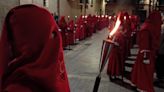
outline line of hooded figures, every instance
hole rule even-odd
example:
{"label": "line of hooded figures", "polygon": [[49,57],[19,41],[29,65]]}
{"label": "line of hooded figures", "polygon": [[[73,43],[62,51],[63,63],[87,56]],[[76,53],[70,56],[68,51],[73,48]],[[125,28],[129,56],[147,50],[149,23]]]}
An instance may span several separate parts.
{"label": "line of hooded figures", "polygon": [[[68,46],[69,45],[75,44],[77,40],[82,40],[88,37],[91,37],[93,33],[96,33],[96,31],[100,31],[104,28],[108,27],[108,31],[110,32],[114,27],[118,16],[120,16],[119,19],[121,23],[117,32],[114,36],[115,38],[113,47],[109,56],[108,63],[107,74],[108,74],[111,81],[113,81],[121,78],[122,80],[125,76],[125,62],[129,56],[133,56],[132,55],[130,50],[136,45],[138,49],[137,53],[134,65],[132,65],[132,70],[129,74],[129,80],[131,80],[130,84],[139,91],[154,92],[154,86],[153,84],[154,80],[154,76],[156,59],[159,49],[160,44],[160,40],[162,20],[161,15],[159,11],[152,11],[154,12],[150,13],[148,17],[142,25],[139,24],[141,24],[139,16],[135,15],[130,15],[126,12],[122,12],[118,15],[114,16],[103,15],[99,16],[93,15],[92,17],[91,15],[85,16],[80,16],[78,19],[75,15],[75,21],[71,20],[69,20],[69,15],[68,18],[68,22],[67,24],[64,16],[63,16],[59,19],[58,23],[63,40],[63,46],[64,48]],[[106,39],[110,39],[112,38],[108,38]]]}
{"label": "line of hooded figures", "polygon": [[[138,16],[134,15],[129,16],[129,14],[125,12],[118,14],[119,17],[103,15],[101,16],[90,16],[92,15],[85,16],[75,17],[75,21],[70,20],[66,23],[65,17],[61,17],[58,22],[58,27],[54,21],[54,19],[50,13],[45,9],[35,5],[21,5],[14,8],[10,10],[5,19],[3,28],[1,33],[0,42],[0,92],[70,92],[67,74],[64,62],[63,49],[62,47],[67,47],[68,45],[75,44],[77,40],[82,40],[88,37],[91,37],[94,32],[102,30],[105,26],[109,28],[109,32],[115,28],[115,23],[117,23],[117,17],[120,21],[119,27],[113,37],[108,37],[105,39],[112,39],[112,47],[108,58],[108,62],[107,73],[112,81],[120,78],[124,79],[125,75],[124,69],[125,67],[125,62],[128,57],[132,55],[130,49],[136,44],[138,45],[138,49],[135,61],[132,70],[129,74],[132,86],[137,88],[146,92],[154,92],[154,88],[153,83],[155,70],[158,78],[163,78],[164,76],[162,63],[157,65],[160,65],[155,68],[155,63],[160,61],[160,59],[156,61],[157,53],[161,51],[159,50],[160,44],[160,40],[162,19],[159,11],[152,11],[140,28],[139,25],[140,25],[139,20],[140,20]],[[105,55],[109,48],[105,48],[102,54],[102,59]],[[103,58],[101,63],[104,63]],[[60,30],[58,30],[59,26]],[[114,40],[111,38],[115,38]]]}
{"label": "line of hooded figures", "polygon": [[[79,41],[83,40],[88,37],[91,37],[94,32],[95,34],[97,30],[99,31],[106,27],[108,27],[109,21],[109,16],[105,15],[107,16],[101,15],[103,16],[93,16],[90,15],[86,16],[79,16],[79,17],[78,19],[76,15],[75,18],[76,19],[70,19],[69,15],[68,17],[61,16],[61,18],[59,18],[58,22],[57,22],[60,29],[59,30],[62,36],[63,46],[63,48],[65,48],[69,45],[77,44],[75,43],[78,41]],[[68,22],[65,21],[68,20]]]}

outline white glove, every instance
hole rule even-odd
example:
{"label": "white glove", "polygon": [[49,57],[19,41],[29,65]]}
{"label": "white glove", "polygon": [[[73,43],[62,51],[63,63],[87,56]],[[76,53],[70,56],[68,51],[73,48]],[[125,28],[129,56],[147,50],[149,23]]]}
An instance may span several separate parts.
{"label": "white glove", "polygon": [[59,29],[57,30],[60,32],[63,30]]}

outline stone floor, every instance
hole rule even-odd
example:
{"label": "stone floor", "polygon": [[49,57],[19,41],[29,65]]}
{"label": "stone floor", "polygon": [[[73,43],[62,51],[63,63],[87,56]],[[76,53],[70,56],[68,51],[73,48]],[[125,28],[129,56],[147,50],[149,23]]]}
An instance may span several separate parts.
{"label": "stone floor", "polygon": [[[87,38],[86,40],[80,41],[78,45],[71,46],[72,50],[66,50],[64,51],[65,55],[65,61],[68,74],[69,81],[71,90],[71,92],[92,92],[96,76],[97,76],[99,68],[99,62],[101,47],[103,39],[105,39],[107,36],[107,29],[103,29],[103,31],[98,32],[91,37],[92,38]],[[102,78],[101,83],[99,88],[99,92],[135,92],[122,86],[112,82],[110,82],[108,77],[106,74],[106,70],[105,68],[102,74]],[[164,89],[159,88],[155,87],[155,91],[158,92],[164,92]],[[136,50],[132,50],[132,52],[136,53],[137,52]]]}

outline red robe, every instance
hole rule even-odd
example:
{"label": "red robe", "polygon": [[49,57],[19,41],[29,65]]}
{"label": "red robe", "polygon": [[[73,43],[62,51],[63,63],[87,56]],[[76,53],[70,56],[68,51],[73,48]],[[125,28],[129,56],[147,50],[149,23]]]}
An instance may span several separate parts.
{"label": "red robe", "polygon": [[58,30],[58,28],[51,14],[46,10],[42,8],[32,5],[22,5],[24,6],[19,6],[11,10],[10,11],[7,16],[5,22],[2,32],[0,40],[0,92],[70,92],[67,75],[65,67],[62,46],[62,42],[60,34]]}
{"label": "red robe", "polygon": [[77,37],[80,41],[81,40],[85,38],[84,34],[85,30],[84,25],[84,21],[82,17],[81,15],[77,21],[76,35],[76,39]]}
{"label": "red robe", "polygon": [[74,25],[74,21],[72,19],[68,24],[68,29],[67,27],[68,31],[68,43],[70,44],[74,44],[75,40],[75,36]]}
{"label": "red robe", "polygon": [[129,16],[129,15],[126,11],[124,15],[126,18],[126,20],[124,20],[124,30],[126,30],[125,36],[126,34],[127,47],[127,56],[130,56],[131,52],[130,54],[130,50],[132,46],[131,33],[132,35],[131,22]]}
{"label": "red robe", "polygon": [[76,21],[76,30],[75,37],[78,41],[80,37],[80,21],[82,18],[82,16],[80,16]]}
{"label": "red robe", "polygon": [[96,31],[96,26],[97,20],[95,15],[93,15],[92,19],[92,23],[93,33],[97,32]]}
{"label": "red robe", "polygon": [[86,35],[87,33],[87,37],[88,37],[92,36],[93,30],[94,32],[93,23],[93,19],[91,18],[94,18],[90,15],[89,14],[86,20],[87,22],[86,28],[87,28],[86,32],[87,31]]}
{"label": "red robe", "polygon": [[139,88],[143,90],[146,90],[148,92],[154,92],[153,85],[153,76],[154,70],[155,56],[153,51],[147,54],[150,54],[149,59],[151,63],[149,64],[144,64],[143,62],[144,58],[144,54],[140,52],[143,50],[150,50],[150,45],[148,44],[152,44],[150,40],[150,36],[151,38],[149,30],[145,29],[147,28],[142,28],[140,32],[139,33],[139,40],[140,38],[139,42],[140,40],[139,45],[139,53],[138,53],[136,61],[132,71],[132,82]]}
{"label": "red robe", "polygon": [[[139,33],[139,50],[136,61],[133,68],[132,73],[132,82],[139,88],[146,91],[147,92],[154,92],[153,79],[154,69],[155,71],[154,67],[156,55],[156,53],[159,47],[159,41],[158,37],[160,33],[160,30],[161,16],[159,12],[156,11],[151,13],[146,21],[143,25]],[[144,54],[145,52],[146,56],[150,62],[150,64],[147,64],[143,63],[144,59]],[[149,52],[144,51],[144,50],[148,50]]]}
{"label": "red robe", "polygon": [[63,46],[64,47],[66,47],[68,44],[68,38],[67,25],[66,21],[64,16],[63,15],[60,19],[58,24],[60,29],[61,29],[62,40]]}
{"label": "red robe", "polygon": [[104,22],[103,24],[103,19],[100,15],[100,17],[98,17],[98,21],[97,28],[100,32],[103,28]]}
{"label": "red robe", "polygon": [[118,30],[115,36],[115,41],[113,42],[117,42],[119,45],[120,46],[113,45],[112,50],[111,48],[111,52],[109,56],[108,68],[107,69],[107,74],[112,76],[116,76],[123,75],[124,68],[125,54],[124,55],[125,51],[125,40],[123,34],[120,32]]}

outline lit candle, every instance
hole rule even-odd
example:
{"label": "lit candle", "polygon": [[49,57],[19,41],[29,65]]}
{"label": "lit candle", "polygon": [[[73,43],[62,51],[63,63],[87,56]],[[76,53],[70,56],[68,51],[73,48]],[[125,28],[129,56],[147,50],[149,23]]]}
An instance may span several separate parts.
{"label": "lit candle", "polygon": [[113,17],[109,16],[109,20],[110,19]]}
{"label": "lit candle", "polygon": [[124,20],[126,20],[126,16],[124,16]]}

